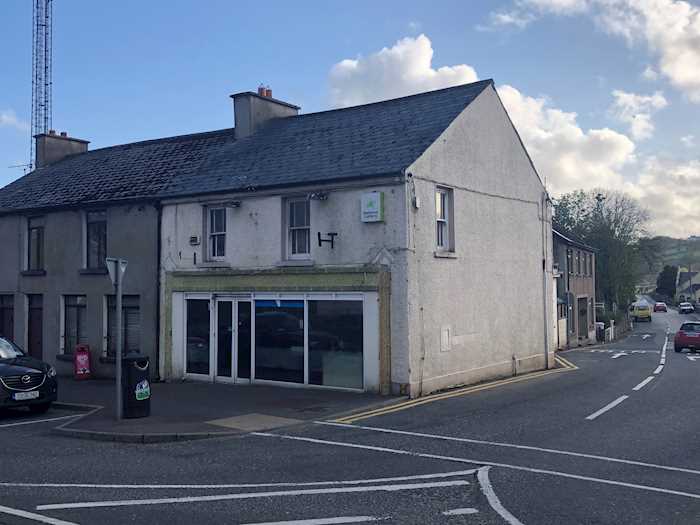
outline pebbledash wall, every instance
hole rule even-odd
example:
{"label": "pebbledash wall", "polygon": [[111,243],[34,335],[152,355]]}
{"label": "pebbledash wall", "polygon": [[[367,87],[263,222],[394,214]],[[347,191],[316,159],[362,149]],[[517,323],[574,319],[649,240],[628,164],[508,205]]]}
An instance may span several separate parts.
{"label": "pebbledash wall", "polygon": [[[363,390],[389,393],[392,389],[391,382],[407,381],[408,375],[392,365],[391,348],[401,364],[401,348],[406,349],[407,330],[405,315],[406,221],[405,188],[400,177],[322,186],[327,200],[309,200],[311,252],[309,260],[290,260],[284,256],[287,231],[284,226],[285,202],[290,198],[305,197],[321,189],[318,185],[289,189],[167,201],[163,204],[162,223],[162,254],[161,375],[174,379],[185,377],[185,300],[190,297],[215,299],[224,296],[254,299],[313,299],[317,298],[362,300],[363,306]],[[222,260],[206,261],[206,209],[233,201],[241,204],[227,208],[226,255]],[[381,222],[361,222],[361,196],[370,191],[384,193],[385,220]],[[329,233],[337,233],[332,249],[329,243],[318,246],[318,232],[326,239]],[[192,246],[190,237],[201,237],[199,245]]]}
{"label": "pebbledash wall", "polygon": [[[479,95],[428,150],[406,171],[412,175],[408,188],[426,205],[409,212],[408,305],[408,352],[400,353],[411,358],[408,367],[411,396],[456,385],[544,368],[547,363],[552,364],[556,344],[551,321],[553,296],[551,210],[544,187],[494,89],[491,85]],[[435,187],[452,188],[454,203],[454,253],[444,257],[435,253]]]}
{"label": "pebbledash wall", "polygon": [[[492,85],[478,96],[401,176],[349,184],[165,201],[162,210],[161,311],[161,376],[182,378],[185,346],[183,307],[187,294],[213,299],[218,294],[241,294],[251,298],[328,293],[354,293],[363,295],[365,328],[373,331],[365,341],[364,390],[410,394],[414,397],[451,386],[522,373],[552,365],[556,338],[552,330],[553,298],[551,207],[545,190]],[[283,259],[283,204],[288,196],[312,194],[320,189],[327,193],[327,200],[311,200],[311,261],[301,265]],[[204,221],[206,205],[240,200],[240,205],[228,211],[226,260],[204,263],[205,242],[193,247],[189,238],[205,235]],[[435,189],[444,187],[453,193],[454,252],[436,252],[436,220]],[[367,190],[385,193],[385,222],[364,224],[360,219],[360,198]],[[338,232],[334,249],[316,244],[317,233]]]}
{"label": "pebbledash wall", "polygon": [[[37,210],[0,216],[0,243],[9,248],[1,254],[0,293],[14,295],[14,340],[24,347],[28,348],[28,294],[34,294],[42,296],[41,358],[56,367],[59,375],[73,375],[72,349],[66,348],[63,330],[63,299],[65,295],[84,295],[86,299],[85,318],[85,342],[90,345],[93,371],[97,376],[114,376],[114,360],[103,357],[106,351],[106,297],[115,293],[106,271],[85,270],[85,209]],[[130,261],[123,284],[124,295],[139,295],[139,352],[149,356],[154,368],[156,363],[158,304],[157,282],[158,207],[147,203],[137,203],[132,205],[103,206],[98,209],[106,211],[107,233],[107,256],[120,256]],[[25,272],[27,252],[27,217],[44,217],[44,272]]]}

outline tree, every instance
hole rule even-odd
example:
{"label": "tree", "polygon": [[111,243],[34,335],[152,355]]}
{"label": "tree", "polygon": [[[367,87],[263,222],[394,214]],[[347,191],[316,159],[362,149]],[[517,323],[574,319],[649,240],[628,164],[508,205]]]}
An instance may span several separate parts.
{"label": "tree", "polygon": [[666,265],[657,277],[657,281],[656,292],[670,298],[674,297],[676,293],[676,282],[678,267],[674,266]]}
{"label": "tree", "polygon": [[580,190],[565,194],[555,201],[554,225],[564,233],[596,249],[596,295],[610,306],[614,303],[624,305],[634,300],[640,258],[639,241],[646,233],[646,225],[649,219],[649,213],[633,198],[622,192],[600,189],[585,192]]}

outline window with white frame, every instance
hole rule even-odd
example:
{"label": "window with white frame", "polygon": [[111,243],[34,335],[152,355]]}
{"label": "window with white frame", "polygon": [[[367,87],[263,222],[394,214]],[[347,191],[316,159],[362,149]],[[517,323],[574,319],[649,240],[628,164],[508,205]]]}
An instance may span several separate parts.
{"label": "window with white frame", "polygon": [[210,208],[208,211],[208,235],[209,259],[219,259],[225,257],[226,239],[226,208]]}
{"label": "window with white frame", "polygon": [[287,201],[287,257],[293,259],[301,259],[310,257],[310,204],[308,199],[303,198],[301,199],[291,199]]}
{"label": "window with white frame", "polygon": [[445,188],[437,188],[435,192],[436,222],[436,246],[438,251],[454,251],[453,238],[452,210],[453,206],[453,193],[451,189]]}

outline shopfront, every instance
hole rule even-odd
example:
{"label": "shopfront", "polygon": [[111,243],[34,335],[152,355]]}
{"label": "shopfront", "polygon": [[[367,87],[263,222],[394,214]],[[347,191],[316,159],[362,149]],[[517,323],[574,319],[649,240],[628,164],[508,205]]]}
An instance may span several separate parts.
{"label": "shopfront", "polygon": [[376,292],[272,293],[173,292],[172,300],[172,376],[194,380],[236,383],[266,383],[372,391],[379,389],[379,317],[378,296]]}

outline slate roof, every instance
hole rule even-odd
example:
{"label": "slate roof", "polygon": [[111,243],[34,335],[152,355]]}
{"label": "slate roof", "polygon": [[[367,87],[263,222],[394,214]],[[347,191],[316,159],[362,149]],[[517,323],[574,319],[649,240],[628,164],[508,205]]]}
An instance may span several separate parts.
{"label": "slate roof", "polygon": [[149,199],[302,184],[322,183],[357,178],[399,174],[419,157],[466,107],[493,81],[487,80],[376,103],[273,120],[252,136],[235,141],[233,129],[147,141],[99,149],[72,156],[46,167],[35,170],[0,190],[0,212],[139,199]]}

